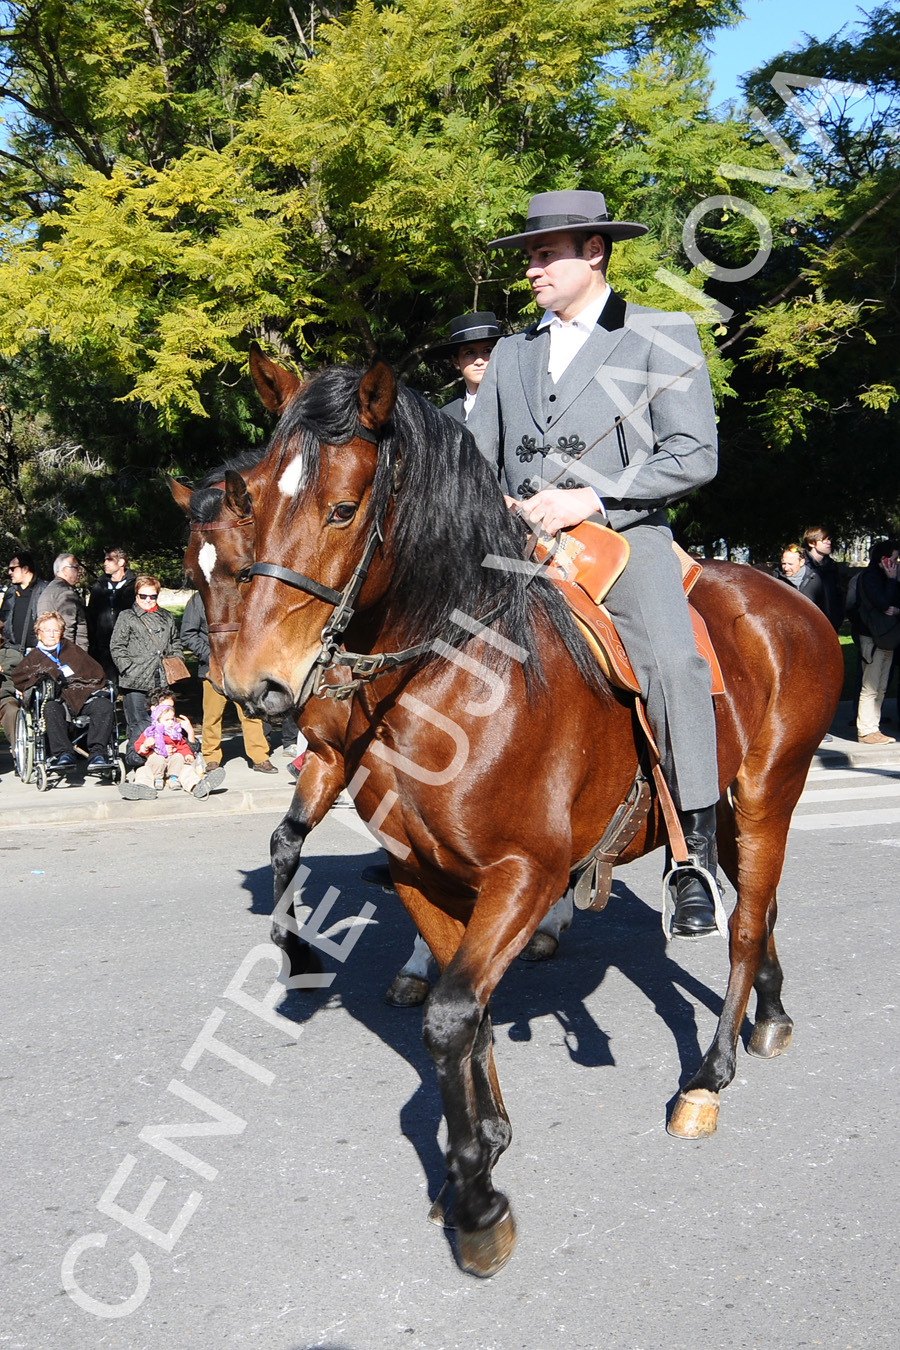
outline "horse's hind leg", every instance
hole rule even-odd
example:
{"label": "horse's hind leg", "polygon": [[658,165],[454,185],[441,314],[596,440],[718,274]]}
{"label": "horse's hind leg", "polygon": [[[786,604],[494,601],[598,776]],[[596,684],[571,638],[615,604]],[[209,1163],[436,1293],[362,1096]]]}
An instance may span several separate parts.
{"label": "horse's hind leg", "polygon": [[[786,1012],[781,1000],[783,973],[775,948],[774,932],[770,932],[765,955],[754,983],[757,999],[755,1024],[747,1048],[749,1053],[760,1058],[772,1058],[785,1052],[792,1041],[793,1022]],[[771,924],[773,929],[775,918],[773,913]]]}
{"label": "horse's hind leg", "polygon": [[[777,910],[776,887],[780,878],[791,812],[803,786],[802,777],[796,782],[779,782],[777,792],[767,791],[762,781],[755,791],[748,791],[745,783],[734,795],[737,846],[735,882],[739,897],[729,924],[730,976],[716,1035],[697,1072],[679,1094],[667,1127],[672,1135],[691,1138],[711,1134],[717,1129],[718,1093],[734,1079],[738,1038],[752,988],[756,988],[758,1000],[758,1029],[751,1047],[753,1053],[777,1054],[789,1045],[791,1024],[780,1001],[782,975],[772,936]],[[725,826],[725,856],[728,860],[727,819],[720,820]]]}
{"label": "horse's hind leg", "polygon": [[[777,914],[777,902],[774,896],[768,922],[769,933],[765,955],[753,985],[757,998],[755,1024],[748,1046],[748,1053],[765,1058],[773,1057],[784,1052],[791,1043],[793,1024],[781,1001],[783,974],[777,954],[774,937],[774,930]],[[720,863],[730,882],[737,889],[739,877],[736,829],[733,806],[725,793],[718,806],[717,819],[717,842]]]}

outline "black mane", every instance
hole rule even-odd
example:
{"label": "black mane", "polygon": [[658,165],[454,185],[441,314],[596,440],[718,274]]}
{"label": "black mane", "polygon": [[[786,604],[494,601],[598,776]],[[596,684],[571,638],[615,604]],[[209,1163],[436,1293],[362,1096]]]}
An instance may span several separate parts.
{"label": "black mane", "polygon": [[[401,644],[411,646],[435,637],[458,643],[465,632],[451,617],[456,610],[476,620],[502,610],[494,629],[527,652],[526,677],[543,681],[535,628],[545,618],[558,630],[584,678],[595,688],[603,688],[596,665],[557,590],[543,578],[482,565],[488,554],[521,562],[526,527],[507,510],[496,473],[480,453],[470,432],[402,384],[392,417],[379,443],[378,462],[369,513],[381,524],[393,492],[392,547],[396,565],[385,616],[398,627]],[[303,454],[303,473],[295,501],[298,508],[317,475],[320,443],[339,446],[352,440],[358,425],[357,393],[363,370],[335,366],[320,373],[288,406],[273,437],[273,450]]]}
{"label": "black mane", "polygon": [[260,450],[246,451],[228,460],[206,474],[199,485],[191,493],[189,508],[191,521],[203,525],[209,524],[217,520],[225,491],[219,486],[224,479],[226,471],[233,470],[240,473],[259,464],[268,452],[268,446]]}

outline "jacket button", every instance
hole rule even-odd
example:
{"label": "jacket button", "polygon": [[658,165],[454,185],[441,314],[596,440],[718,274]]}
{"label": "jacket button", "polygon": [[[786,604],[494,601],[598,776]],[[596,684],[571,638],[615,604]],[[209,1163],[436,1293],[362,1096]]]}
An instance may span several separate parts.
{"label": "jacket button", "polygon": [[554,393],[549,396],[549,401],[551,402],[555,402],[557,397]]}

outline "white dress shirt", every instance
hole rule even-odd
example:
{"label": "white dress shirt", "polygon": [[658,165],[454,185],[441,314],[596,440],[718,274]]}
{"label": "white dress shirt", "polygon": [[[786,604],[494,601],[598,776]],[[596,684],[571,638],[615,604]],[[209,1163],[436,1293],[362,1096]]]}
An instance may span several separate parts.
{"label": "white dress shirt", "polygon": [[608,285],[602,296],[589,304],[570,321],[561,320],[552,310],[546,310],[538,325],[538,331],[550,327],[550,351],[548,363],[548,371],[554,383],[558,381],[586,342],[596,325],[611,292]]}
{"label": "white dress shirt", "polygon": [[[611,291],[608,285],[602,296],[588,305],[569,321],[562,320],[551,310],[545,311],[537,329],[550,328],[550,350],[548,362],[548,371],[555,385],[587,341],[598,321]],[[591,487],[601,514],[606,517],[606,508],[595,488]]]}

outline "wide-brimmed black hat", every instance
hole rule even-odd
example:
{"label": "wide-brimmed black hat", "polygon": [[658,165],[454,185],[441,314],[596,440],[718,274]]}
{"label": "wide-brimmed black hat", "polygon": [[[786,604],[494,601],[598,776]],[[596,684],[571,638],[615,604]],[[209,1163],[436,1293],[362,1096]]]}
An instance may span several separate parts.
{"label": "wide-brimmed black hat", "polygon": [[646,226],[632,222],[611,220],[607,211],[604,195],[600,192],[581,190],[562,190],[531,196],[524,229],[515,235],[498,238],[489,243],[489,248],[514,248],[545,235],[561,232],[600,233],[613,240],[633,238],[648,232]]}
{"label": "wide-brimmed black hat", "polygon": [[468,342],[499,339],[502,335],[496,316],[492,311],[472,312],[455,317],[449,322],[447,338],[428,348],[429,355],[450,355],[461,345]]}

